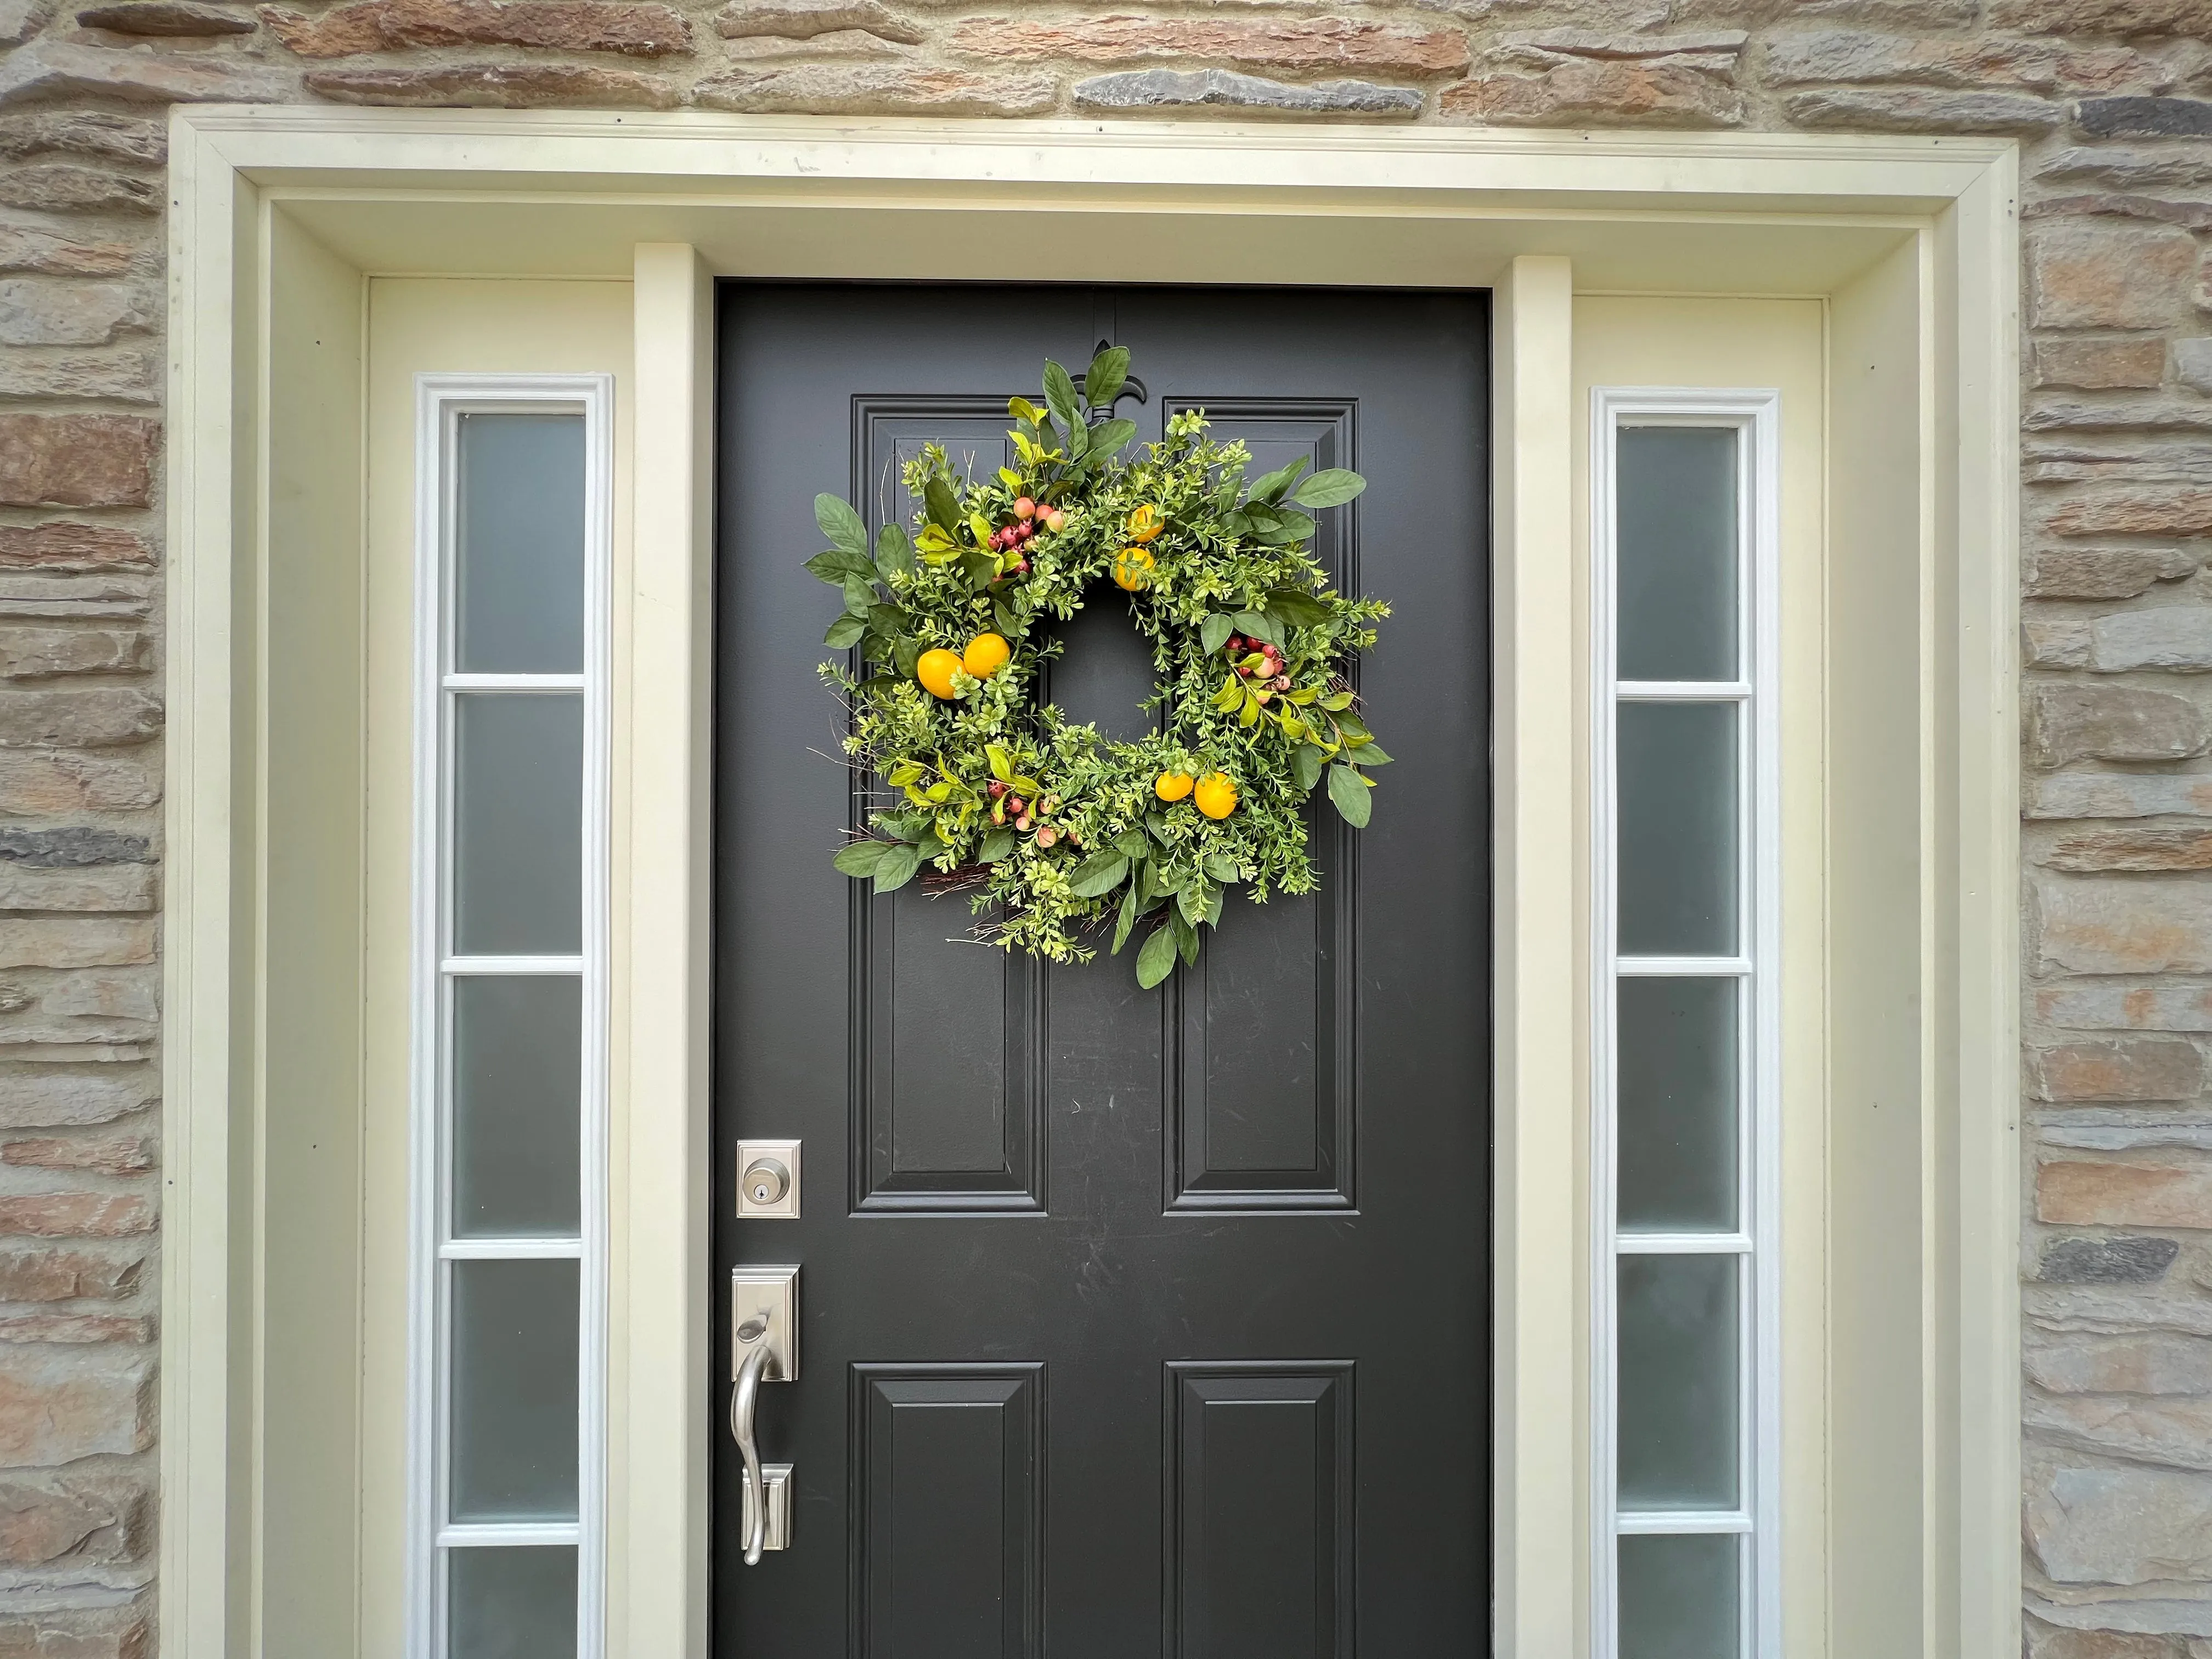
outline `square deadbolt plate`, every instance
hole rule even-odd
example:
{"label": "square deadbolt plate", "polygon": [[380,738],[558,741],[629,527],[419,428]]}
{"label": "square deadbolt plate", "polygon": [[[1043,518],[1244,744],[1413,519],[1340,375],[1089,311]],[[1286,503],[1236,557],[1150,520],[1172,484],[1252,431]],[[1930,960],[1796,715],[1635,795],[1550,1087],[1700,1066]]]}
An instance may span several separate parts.
{"label": "square deadbolt plate", "polygon": [[[800,1216],[801,1171],[801,1143],[796,1139],[761,1139],[739,1141],[736,1153],[738,1189],[737,1213],[741,1218],[797,1218]],[[756,1201],[754,1189],[759,1181],[748,1179],[748,1172],[763,1164],[780,1168],[785,1173],[781,1194]]]}

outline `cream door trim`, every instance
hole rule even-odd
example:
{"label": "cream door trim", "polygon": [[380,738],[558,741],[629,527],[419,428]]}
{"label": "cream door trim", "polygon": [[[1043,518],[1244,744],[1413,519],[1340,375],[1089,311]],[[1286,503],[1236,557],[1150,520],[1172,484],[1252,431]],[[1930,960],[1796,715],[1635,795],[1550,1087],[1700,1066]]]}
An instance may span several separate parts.
{"label": "cream door trim", "polygon": [[[1925,993],[1903,1029],[1836,1043],[1832,1094],[1879,1077],[1920,1102],[1895,1237],[1934,1341],[1917,1349],[1904,1389],[1916,1480],[1886,1514],[1832,1514],[1838,1609],[1869,1585],[1906,1601],[1927,1658],[2018,1650],[2016,1151],[2016,153],[2008,143],[1778,136],[920,122],[700,115],[181,107],[173,116],[162,1651],[380,1653],[362,1644],[358,1540],[335,1515],[359,1489],[359,1375],[331,1355],[343,1320],[304,1306],[324,1277],[359,1269],[325,1214],[356,1178],[343,1159],[318,1161],[307,1145],[359,1144],[362,901],[359,815],[332,812],[360,772],[360,295],[365,273],[611,277],[636,283],[636,545],[617,765],[617,1180],[627,1183],[615,1370],[629,1400],[613,1474],[611,1650],[705,1659],[703,884],[712,275],[988,275],[979,252],[994,228],[1081,238],[1099,279],[1424,282],[1489,287],[1497,295],[1498,1072],[1496,1650],[1523,1659],[1584,1652],[1586,1451],[1576,1443],[1580,1343],[1571,348],[1578,292],[1731,293],[1826,298],[1835,360],[1864,366],[1832,392],[1830,541],[1875,550],[1838,617],[1894,608],[1873,656],[1855,659],[1890,723],[1836,730],[1827,775],[1831,912],[1863,921],[1855,944],[1831,951],[1832,1016],[1884,974],[1913,975]],[[1899,835],[1920,872],[1901,896],[1851,863],[1857,802]],[[1850,1652],[1848,1620],[1791,1634],[1791,1652]]]}

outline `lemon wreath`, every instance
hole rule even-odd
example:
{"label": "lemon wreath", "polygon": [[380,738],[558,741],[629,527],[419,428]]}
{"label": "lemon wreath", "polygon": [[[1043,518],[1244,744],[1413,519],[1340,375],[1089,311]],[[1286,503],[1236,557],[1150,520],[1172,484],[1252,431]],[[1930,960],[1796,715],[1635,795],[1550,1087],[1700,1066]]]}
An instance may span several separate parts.
{"label": "lemon wreath", "polygon": [[[1389,607],[1334,592],[1310,551],[1315,511],[1352,501],[1365,486],[1355,472],[1291,465],[1246,484],[1246,447],[1213,441],[1201,410],[1171,415],[1164,440],[1127,459],[1135,426],[1111,412],[1127,380],[1127,351],[1101,351],[1079,381],[1048,361],[1041,408],[1022,397],[1009,400],[1018,465],[980,482],[957,473],[941,447],[927,447],[902,472],[917,511],[914,532],[889,523],[871,544],[860,514],[833,495],[817,498],[817,520],[831,545],[806,567],[845,595],[825,644],[857,649],[857,663],[824,663],[821,672],[851,707],[846,750],[856,768],[895,792],[893,805],[869,813],[872,831],[836,854],[836,868],[887,893],[931,871],[944,887],[970,889],[979,940],[1063,962],[1090,960],[1085,934],[1112,916],[1117,954],[1143,917],[1165,908],[1137,956],[1137,979],[1148,988],[1197,953],[1200,927],[1218,923],[1226,889],[1243,883],[1255,901],[1314,888],[1304,805],[1323,775],[1334,808],[1355,828],[1369,822],[1372,782],[1362,770],[1389,760],[1359,718],[1346,669]],[[1035,699],[1041,666],[1061,649],[1044,624],[1073,617],[1093,583],[1108,577],[1129,595],[1133,619],[1153,647],[1157,731],[1137,742],[1113,742]]]}

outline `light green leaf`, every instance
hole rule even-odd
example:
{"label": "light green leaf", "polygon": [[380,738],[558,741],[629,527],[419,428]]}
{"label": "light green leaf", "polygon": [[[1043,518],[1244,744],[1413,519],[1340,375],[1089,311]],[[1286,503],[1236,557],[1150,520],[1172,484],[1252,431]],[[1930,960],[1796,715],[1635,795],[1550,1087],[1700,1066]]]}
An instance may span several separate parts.
{"label": "light green leaf", "polygon": [[1232,673],[1226,680],[1212,699],[1212,705],[1216,710],[1225,713],[1239,705],[1243,698],[1243,682]]}
{"label": "light green leaf", "polygon": [[1340,712],[1350,708],[1354,700],[1353,694],[1347,691],[1335,693],[1322,699],[1320,706],[1332,712]]}
{"label": "light green leaf", "polygon": [[1233,622],[1230,617],[1217,613],[1206,617],[1201,626],[1201,647],[1206,654],[1211,655],[1222,649],[1231,634],[1235,631]]}
{"label": "light green leaf", "polygon": [[1328,790],[1332,802],[1341,817],[1354,828],[1364,828],[1369,823],[1372,808],[1371,785],[1349,765],[1340,763],[1328,768]]}
{"label": "light green leaf", "polygon": [[869,554],[869,541],[865,524],[857,512],[849,504],[837,495],[823,493],[815,498],[815,514],[818,527],[835,547],[866,560]]}
{"label": "light green leaf", "polygon": [[1015,774],[1011,757],[1002,746],[995,744],[985,745],[985,757],[994,777],[1002,782],[1011,781]]}
{"label": "light green leaf", "polygon": [[1090,405],[1108,408],[1126,383],[1130,357],[1129,350],[1124,347],[1110,347],[1095,355],[1085,375],[1082,386],[1083,396]]}
{"label": "light green leaf", "polygon": [[1321,509],[1341,504],[1357,497],[1366,488],[1366,481],[1356,472],[1343,469],[1324,469],[1309,477],[1298,486],[1292,497],[1299,505],[1312,509]]}
{"label": "light green leaf", "polygon": [[1149,989],[1158,985],[1173,970],[1176,955],[1176,938],[1171,921],[1163,921],[1148,938],[1137,957],[1136,975],[1139,987]]}
{"label": "light green leaf", "polygon": [[879,894],[894,891],[908,884],[918,872],[922,862],[923,848],[912,842],[887,847],[874,871],[874,891]]}
{"label": "light green leaf", "polygon": [[825,645],[838,648],[848,647],[857,643],[867,630],[865,618],[848,614],[839,617],[830,624],[823,637]]}
{"label": "light green leaf", "polygon": [[895,574],[911,573],[915,566],[915,555],[911,542],[903,526],[888,522],[878,534],[875,561],[878,570],[887,579]]}
{"label": "light green leaf", "polygon": [[1079,898],[1091,898],[1103,896],[1121,884],[1130,870],[1130,860],[1117,851],[1107,850],[1092,855],[1079,866],[1071,880],[1070,891]]}
{"label": "light green leaf", "polygon": [[833,860],[837,870],[849,876],[863,878],[874,873],[884,856],[892,849],[892,843],[870,839],[851,843],[839,851]]}

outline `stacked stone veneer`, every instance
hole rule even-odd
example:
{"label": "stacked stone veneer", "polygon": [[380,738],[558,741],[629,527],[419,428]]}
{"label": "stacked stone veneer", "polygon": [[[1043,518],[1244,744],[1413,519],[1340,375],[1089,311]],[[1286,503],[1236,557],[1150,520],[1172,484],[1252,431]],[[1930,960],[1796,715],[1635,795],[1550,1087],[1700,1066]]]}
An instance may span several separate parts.
{"label": "stacked stone veneer", "polygon": [[2024,1287],[2028,1646],[2038,1659],[2212,1659],[2212,0],[1407,0],[1404,4],[1189,3],[1159,9],[896,0],[738,0],[681,6],[625,0],[346,0],[312,8],[203,0],[0,0],[0,1659],[126,1659],[151,1650],[159,907],[163,104],[215,100],[1030,115],[1263,115],[1415,122],[2017,135],[2026,146],[2025,533],[2028,1035]]}

